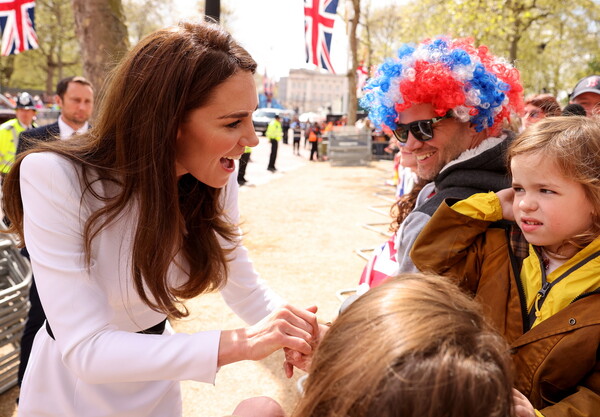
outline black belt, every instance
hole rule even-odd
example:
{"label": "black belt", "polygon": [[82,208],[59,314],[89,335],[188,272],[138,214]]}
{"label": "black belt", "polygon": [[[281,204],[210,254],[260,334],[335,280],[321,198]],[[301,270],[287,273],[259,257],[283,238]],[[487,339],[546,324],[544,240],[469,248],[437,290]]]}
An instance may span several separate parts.
{"label": "black belt", "polygon": [[[136,333],[143,334],[152,334],[159,335],[164,333],[165,328],[167,320],[166,317],[163,321],[147,329],[138,332]],[[47,332],[52,339],[55,340],[55,338],[52,331],[48,321],[46,319],[46,324],[45,324]]]}

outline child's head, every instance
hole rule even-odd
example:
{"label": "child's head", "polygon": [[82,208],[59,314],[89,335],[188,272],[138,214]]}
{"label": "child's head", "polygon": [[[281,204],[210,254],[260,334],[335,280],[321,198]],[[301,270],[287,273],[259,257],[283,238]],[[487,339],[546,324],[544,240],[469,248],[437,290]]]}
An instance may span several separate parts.
{"label": "child's head", "polygon": [[373,416],[432,417],[511,417],[512,401],[511,397],[512,377],[507,344],[485,322],[476,303],[445,278],[418,274],[410,274],[391,279],[380,286],[372,289],[347,308],[335,322],[321,343],[312,362],[304,396],[295,410],[294,417],[327,417],[338,416],[361,417]]}
{"label": "child's head", "polygon": [[565,248],[583,248],[600,234],[600,217],[596,208],[600,206],[600,122],[594,119],[578,116],[546,118],[526,129],[510,146],[508,156],[515,192],[513,207],[515,219],[530,243],[544,247],[553,252],[562,252],[566,255],[572,255]]}

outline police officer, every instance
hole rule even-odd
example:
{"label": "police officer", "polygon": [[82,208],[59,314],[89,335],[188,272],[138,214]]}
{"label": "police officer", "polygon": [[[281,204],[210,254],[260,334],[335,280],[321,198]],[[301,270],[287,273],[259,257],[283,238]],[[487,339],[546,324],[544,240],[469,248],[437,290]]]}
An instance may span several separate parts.
{"label": "police officer", "polygon": [[0,125],[0,175],[3,177],[8,173],[14,161],[20,133],[26,130],[36,126],[34,120],[36,113],[36,108],[33,99],[29,93],[24,92],[17,96],[16,105],[16,118],[10,120]]}

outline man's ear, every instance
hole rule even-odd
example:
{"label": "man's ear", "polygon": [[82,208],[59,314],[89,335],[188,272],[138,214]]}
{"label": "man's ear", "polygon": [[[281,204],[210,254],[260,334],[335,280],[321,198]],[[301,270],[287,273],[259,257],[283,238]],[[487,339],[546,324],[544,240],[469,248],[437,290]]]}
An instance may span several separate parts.
{"label": "man's ear", "polygon": [[58,94],[57,93],[54,97],[54,101],[56,105],[57,104],[61,109],[62,107],[62,100]]}

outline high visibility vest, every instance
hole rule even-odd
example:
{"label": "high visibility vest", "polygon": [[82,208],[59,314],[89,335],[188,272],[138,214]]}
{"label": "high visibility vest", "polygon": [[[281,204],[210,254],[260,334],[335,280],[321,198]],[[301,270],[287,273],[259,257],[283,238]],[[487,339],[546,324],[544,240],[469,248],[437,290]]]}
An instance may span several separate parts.
{"label": "high visibility vest", "polygon": [[14,118],[0,125],[0,173],[4,174],[8,173],[11,167],[14,162],[20,133],[26,129],[19,123],[18,119]]}
{"label": "high visibility vest", "polygon": [[283,136],[283,132],[282,127],[280,122],[276,120],[272,120],[269,124],[265,133],[265,136],[269,139],[281,140]]}

